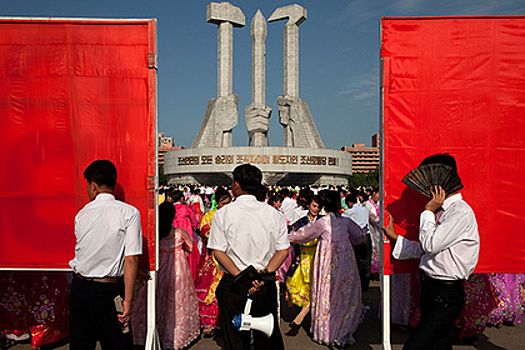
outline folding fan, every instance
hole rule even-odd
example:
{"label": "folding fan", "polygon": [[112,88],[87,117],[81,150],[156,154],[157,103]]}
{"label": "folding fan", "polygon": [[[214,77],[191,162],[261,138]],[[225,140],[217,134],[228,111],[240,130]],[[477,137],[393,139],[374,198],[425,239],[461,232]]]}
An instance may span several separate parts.
{"label": "folding fan", "polygon": [[441,186],[445,191],[446,195],[459,191],[464,187],[459,176],[454,168],[443,164],[425,164],[427,165],[420,166],[414,169],[403,178],[402,183],[429,197],[432,197],[430,190],[433,186]]}

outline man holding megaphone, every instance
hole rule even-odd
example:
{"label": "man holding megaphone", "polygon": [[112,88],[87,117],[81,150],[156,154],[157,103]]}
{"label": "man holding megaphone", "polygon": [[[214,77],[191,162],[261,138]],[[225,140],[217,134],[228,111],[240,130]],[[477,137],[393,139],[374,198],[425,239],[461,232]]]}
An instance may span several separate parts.
{"label": "man holding megaphone", "polygon": [[[284,349],[284,345],[278,325],[278,295],[275,280],[275,272],[288,256],[289,243],[285,219],[280,213],[265,203],[257,200],[257,196],[266,189],[261,185],[262,174],[259,168],[249,164],[244,164],[236,167],[233,172],[232,190],[236,200],[232,203],[218,210],[213,218],[208,244],[208,248],[213,250],[213,254],[225,273],[216,291],[219,309],[219,319],[225,350],[233,350],[250,349],[251,332],[246,330],[252,329],[255,349]],[[232,321],[241,314],[244,318],[236,329]],[[267,323],[273,321],[273,328]],[[252,299],[247,305],[248,298]]]}

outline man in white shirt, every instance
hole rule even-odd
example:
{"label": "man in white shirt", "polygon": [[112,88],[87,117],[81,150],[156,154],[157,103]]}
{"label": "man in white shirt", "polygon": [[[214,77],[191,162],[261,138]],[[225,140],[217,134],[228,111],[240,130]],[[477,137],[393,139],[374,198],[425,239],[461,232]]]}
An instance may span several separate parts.
{"label": "man in white shirt", "polygon": [[[407,240],[395,233],[392,216],[387,227],[383,229],[388,238],[396,244],[392,253],[394,258],[399,259],[421,258],[420,265],[422,285],[421,290],[421,320],[418,325],[405,344],[403,350],[424,349],[452,349],[451,341],[452,337],[452,325],[463,309],[465,302],[465,295],[462,282],[472,274],[478,261],[480,241],[476,219],[473,211],[463,199],[460,193],[446,193],[439,185],[432,189],[432,199],[425,205],[425,209],[420,216],[419,242]],[[431,164],[444,164],[450,166],[457,171],[456,163],[453,157],[447,154],[436,154],[425,159],[420,165]]]}
{"label": "man in white shirt", "polygon": [[342,215],[344,217],[350,218],[366,232],[366,238],[358,245],[353,246],[360,276],[362,292],[368,291],[371,277],[371,269],[372,243],[368,224],[369,218],[369,213],[367,208],[358,204],[357,196],[352,192],[345,197],[345,202],[348,208]]}
{"label": "man in white shirt", "polygon": [[278,325],[277,300],[278,296],[275,281],[275,272],[288,256],[289,241],[287,234],[288,230],[284,217],[275,209],[263,202],[258,201],[255,196],[261,189],[262,172],[256,167],[249,164],[244,164],[234,168],[232,188],[236,201],[218,210],[213,217],[208,245],[225,273],[216,291],[219,308],[219,318],[225,349],[250,349],[250,332],[236,330],[232,324],[233,317],[243,312],[247,296],[231,289],[230,284],[239,273],[251,265],[261,273],[262,283],[255,282],[249,293],[253,302],[250,315],[257,317],[265,316],[271,312],[274,316],[274,330],[270,338],[258,331],[252,332],[256,349],[285,349]]}
{"label": "man in white shirt", "polygon": [[[131,305],[138,266],[138,257],[142,252],[142,243],[140,215],[136,208],[115,199],[113,192],[117,178],[116,166],[108,160],[96,160],[88,166],[84,172],[86,183],[86,191],[91,202],[79,211],[75,219],[75,233],[76,239],[75,258],[69,262],[74,274],[69,298],[70,316],[70,346],[71,350],[84,349],[95,349],[97,340],[101,342],[102,349],[133,349],[131,333],[124,334],[118,325],[128,325],[130,320]],[[114,300],[117,295],[123,296],[124,313],[117,315]]]}
{"label": "man in white shirt", "polygon": [[297,204],[296,200],[292,198],[293,196],[293,191],[287,188],[283,188],[280,192],[284,197],[284,199],[280,208],[286,218],[290,224],[291,225],[295,223],[299,218],[296,213],[295,209],[297,208]]}

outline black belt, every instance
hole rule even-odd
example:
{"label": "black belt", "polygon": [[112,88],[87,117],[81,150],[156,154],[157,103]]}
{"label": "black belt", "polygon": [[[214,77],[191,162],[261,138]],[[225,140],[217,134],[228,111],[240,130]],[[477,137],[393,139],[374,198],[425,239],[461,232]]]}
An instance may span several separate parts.
{"label": "black belt", "polygon": [[100,278],[96,277],[86,277],[79,274],[74,274],[74,276],[78,278],[86,281],[102,283],[119,283],[123,282],[123,278],[121,277],[104,277]]}
{"label": "black belt", "polygon": [[421,269],[421,281],[424,282],[435,283],[443,285],[452,286],[456,286],[461,285],[462,287],[463,281],[464,280],[444,280],[438,279],[431,277],[423,271]]}

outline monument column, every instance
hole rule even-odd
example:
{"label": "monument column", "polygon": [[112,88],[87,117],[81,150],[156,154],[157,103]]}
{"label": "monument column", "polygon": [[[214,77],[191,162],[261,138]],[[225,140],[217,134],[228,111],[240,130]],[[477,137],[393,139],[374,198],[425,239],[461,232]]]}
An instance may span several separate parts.
{"label": "monument column", "polygon": [[271,113],[271,108],[265,105],[265,78],[266,74],[265,61],[265,42],[267,35],[267,29],[266,20],[259,9],[252,20],[251,25],[252,53],[252,102],[245,110],[245,117],[246,125],[250,140],[249,145],[258,147],[269,146],[268,137],[269,121]]}
{"label": "monument column", "polygon": [[283,72],[283,96],[278,96],[278,101],[280,121],[284,128],[284,146],[292,147],[325,148],[313,120],[307,103],[299,98],[299,25],[303,23],[307,18],[307,12],[305,8],[297,4],[277,8],[267,21],[272,22],[287,19],[289,19],[284,28],[284,41],[283,45],[284,49],[283,59],[284,63]]}
{"label": "monument column", "polygon": [[232,146],[232,130],[237,125],[238,117],[238,96],[233,93],[233,27],[243,27],[245,24],[245,17],[241,9],[227,2],[215,3],[211,2],[206,9],[206,22],[218,25],[217,56],[217,98],[209,101],[203,123],[192,145],[192,148],[211,147],[228,147]]}

